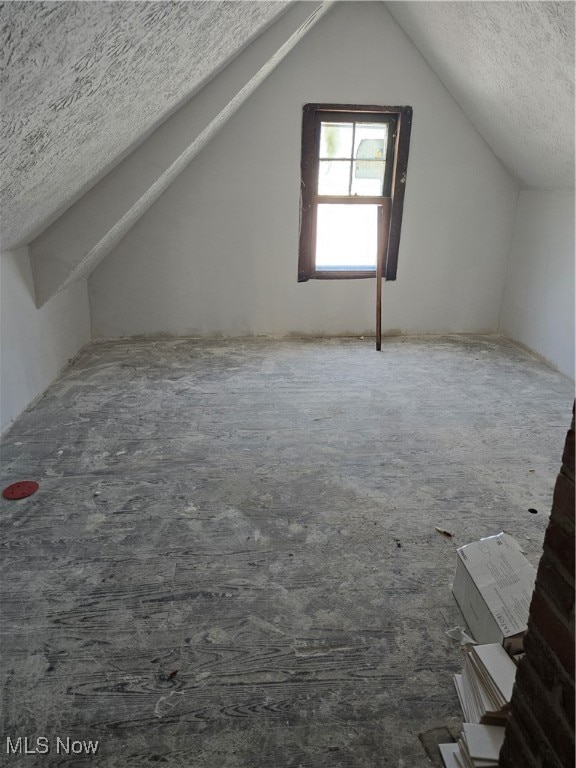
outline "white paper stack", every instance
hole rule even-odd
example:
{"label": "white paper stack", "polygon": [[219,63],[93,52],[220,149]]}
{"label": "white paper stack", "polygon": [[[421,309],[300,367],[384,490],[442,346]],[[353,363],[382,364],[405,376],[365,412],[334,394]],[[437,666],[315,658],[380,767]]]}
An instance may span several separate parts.
{"label": "white paper stack", "polygon": [[506,720],[516,672],[516,665],[499,643],[474,646],[471,651],[467,652],[462,674],[454,676],[454,681],[466,723],[493,725],[503,725]]}
{"label": "white paper stack", "polygon": [[463,723],[464,729],[457,744],[440,744],[439,747],[444,764],[446,768],[497,768],[499,754],[504,738],[505,727],[497,726]]}

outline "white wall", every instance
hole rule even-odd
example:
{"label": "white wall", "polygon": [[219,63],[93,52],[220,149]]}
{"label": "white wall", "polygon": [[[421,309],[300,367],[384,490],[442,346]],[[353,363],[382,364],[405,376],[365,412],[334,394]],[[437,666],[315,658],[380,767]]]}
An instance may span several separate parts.
{"label": "white wall", "polygon": [[0,413],[1,421],[0,430],[4,431],[26,406],[50,384],[65,365],[90,338],[90,317],[86,281],[81,281],[52,299],[40,309],[36,309],[33,293],[33,282],[27,247],[0,253]]}
{"label": "white wall", "polygon": [[[161,332],[177,334],[322,333],[368,333],[374,328],[375,280],[297,282],[301,112],[306,102],[412,105],[414,113],[398,280],[384,286],[383,330],[421,333],[496,331],[518,188],[382,3],[339,3],[305,38],[89,278],[94,336],[117,336]],[[218,88],[219,77],[206,87]]]}
{"label": "white wall", "polygon": [[565,374],[574,377],[574,254],[575,250],[574,229],[574,210],[575,200],[573,194],[523,190],[519,197],[504,293],[500,327],[500,332],[536,352]]}

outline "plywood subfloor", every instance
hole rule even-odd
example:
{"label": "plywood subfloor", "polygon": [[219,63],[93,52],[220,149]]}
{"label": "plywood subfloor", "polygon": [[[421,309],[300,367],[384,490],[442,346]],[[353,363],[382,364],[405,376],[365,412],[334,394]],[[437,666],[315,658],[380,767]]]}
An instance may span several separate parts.
{"label": "plywood subfloor", "polygon": [[[9,757],[9,766],[165,766],[192,768],[423,768],[430,765],[417,734],[458,720],[459,711],[451,677],[460,667],[459,651],[444,632],[461,621],[449,591],[457,546],[504,529],[516,535],[533,563],[537,562],[571,408],[572,383],[498,337],[456,337],[387,339],[379,355],[369,340],[137,340],[91,344],[40,400],[19,418],[3,442],[3,485],[22,479],[39,480],[39,493],[19,502],[2,501],[2,738],[47,736],[50,754]],[[98,755],[84,758],[56,754],[57,739],[100,740]],[[451,540],[434,531],[437,525],[454,533]]]}

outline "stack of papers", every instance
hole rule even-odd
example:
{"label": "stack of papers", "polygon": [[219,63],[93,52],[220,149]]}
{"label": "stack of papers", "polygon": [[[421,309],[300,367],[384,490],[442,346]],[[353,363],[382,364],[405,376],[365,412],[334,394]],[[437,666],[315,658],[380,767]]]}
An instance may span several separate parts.
{"label": "stack of papers", "polygon": [[464,723],[464,729],[457,744],[440,744],[439,747],[444,764],[446,768],[497,768],[499,753],[503,743],[505,728],[501,726],[494,726]]}
{"label": "stack of papers", "polygon": [[499,643],[474,646],[467,654],[462,674],[454,676],[455,685],[466,723],[471,724],[502,725],[506,722],[517,666]]}

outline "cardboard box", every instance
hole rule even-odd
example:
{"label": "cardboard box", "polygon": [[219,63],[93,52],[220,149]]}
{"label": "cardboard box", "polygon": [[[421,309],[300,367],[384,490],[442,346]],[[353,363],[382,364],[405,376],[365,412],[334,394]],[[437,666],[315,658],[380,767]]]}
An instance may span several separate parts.
{"label": "cardboard box", "polygon": [[512,536],[504,532],[464,546],[457,550],[457,564],[452,591],[474,639],[480,644],[501,643],[508,652],[513,654],[523,651],[523,637],[526,631],[530,604],[535,582],[536,570],[527,560]]}

